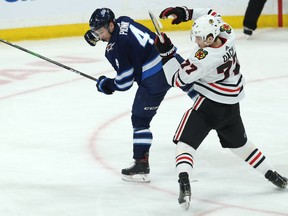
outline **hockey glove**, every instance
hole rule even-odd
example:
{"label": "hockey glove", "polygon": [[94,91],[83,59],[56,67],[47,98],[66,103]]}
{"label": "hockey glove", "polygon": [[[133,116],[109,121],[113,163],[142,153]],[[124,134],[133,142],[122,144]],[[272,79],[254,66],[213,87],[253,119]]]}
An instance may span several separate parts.
{"label": "hockey glove", "polygon": [[92,46],[95,46],[96,44],[100,39],[100,38],[96,36],[96,35],[92,33],[92,30],[88,30],[85,34],[84,37],[88,44]]}
{"label": "hockey glove", "polygon": [[159,36],[156,36],[154,43],[155,46],[159,53],[162,58],[165,58],[169,60],[169,59],[173,57],[176,52],[176,48],[172,43],[170,39],[169,39],[165,33],[161,32],[162,38],[163,36],[164,41],[163,43],[160,41]]}
{"label": "hockey glove", "polygon": [[103,93],[109,95],[113,94],[114,90],[109,89],[108,86],[108,82],[112,82],[111,81],[113,82],[113,80],[109,78],[108,78],[105,76],[100,76],[98,79],[98,83],[97,81],[96,86],[98,91]]}
{"label": "hockey glove", "polygon": [[198,92],[194,90],[194,83],[189,83],[191,84],[187,84],[185,85],[180,87],[183,91],[187,93],[188,96],[192,99],[194,99],[198,94]]}
{"label": "hockey glove", "polygon": [[182,7],[170,7],[165,9],[161,12],[159,16],[161,19],[165,19],[166,18],[170,15],[171,15],[175,18],[172,20],[172,24],[178,24],[182,22],[186,22],[192,19],[193,9],[188,9],[188,8],[184,6]]}

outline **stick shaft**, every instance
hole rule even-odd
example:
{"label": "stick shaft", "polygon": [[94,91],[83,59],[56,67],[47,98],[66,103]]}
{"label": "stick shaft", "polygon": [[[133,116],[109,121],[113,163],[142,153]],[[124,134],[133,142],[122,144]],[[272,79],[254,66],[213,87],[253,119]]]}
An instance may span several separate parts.
{"label": "stick shaft", "polygon": [[80,75],[97,82],[99,80],[96,78],[79,71],[68,66],[53,60],[39,54],[27,49],[12,43],[6,40],[0,38],[0,41],[6,44],[23,51],[27,53],[42,59],[56,65],[66,69],[72,72]]}
{"label": "stick shaft", "polygon": [[157,19],[151,11],[148,11],[150,18],[156,31],[156,33],[158,36],[162,44],[163,42],[164,44],[164,39],[161,34],[161,30]]}

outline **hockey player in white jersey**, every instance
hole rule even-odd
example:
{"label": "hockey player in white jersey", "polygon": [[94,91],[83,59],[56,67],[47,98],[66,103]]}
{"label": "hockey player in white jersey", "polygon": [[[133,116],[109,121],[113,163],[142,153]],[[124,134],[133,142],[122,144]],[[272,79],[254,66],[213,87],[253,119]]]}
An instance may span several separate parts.
{"label": "hockey player in white jersey", "polygon": [[171,7],[161,11],[160,18],[165,18],[171,15],[174,17],[172,24],[178,24],[184,21],[195,20],[191,32],[191,38],[197,45],[192,51],[191,56],[180,65],[174,56],[175,48],[171,41],[165,33],[161,33],[164,38],[163,44],[157,36],[154,43],[162,58],[163,67],[168,83],[175,87],[180,87],[189,83],[194,83],[194,89],[200,94],[192,107],[186,111],[175,133],[173,140],[177,145],[176,150],[176,167],[179,178],[178,180],[180,189],[178,201],[185,209],[189,208],[191,197],[191,190],[189,181],[193,168],[195,155],[199,146],[212,129],[216,130],[218,137],[223,148],[228,148],[235,154],[246,162],[263,175],[267,179],[279,188],[286,188],[287,184],[287,178],[280,176],[268,162],[262,151],[253,144],[247,137],[240,113],[239,103],[244,97],[244,79],[240,71],[240,66],[237,56],[235,46],[235,35],[231,26],[224,22],[220,16],[211,9],[189,9],[186,7]]}

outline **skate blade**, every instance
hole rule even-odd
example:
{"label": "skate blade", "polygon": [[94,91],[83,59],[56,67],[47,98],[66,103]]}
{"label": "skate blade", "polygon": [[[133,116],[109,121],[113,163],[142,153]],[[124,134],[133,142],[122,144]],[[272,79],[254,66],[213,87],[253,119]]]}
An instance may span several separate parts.
{"label": "skate blade", "polygon": [[151,181],[148,175],[149,174],[138,174],[134,175],[122,175],[122,180],[130,182],[136,182],[145,183],[149,183]]}
{"label": "skate blade", "polygon": [[187,196],[185,197],[184,198],[185,202],[184,202],[180,204],[182,206],[180,207],[187,211],[189,209],[190,205],[190,198],[191,197]]}

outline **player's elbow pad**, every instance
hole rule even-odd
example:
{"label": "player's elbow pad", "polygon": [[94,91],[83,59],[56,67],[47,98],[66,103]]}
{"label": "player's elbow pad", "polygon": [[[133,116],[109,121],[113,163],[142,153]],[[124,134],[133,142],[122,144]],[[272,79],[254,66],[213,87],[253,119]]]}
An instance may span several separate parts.
{"label": "player's elbow pad", "polygon": [[163,63],[163,68],[166,79],[169,85],[173,86],[173,77],[176,72],[180,69],[180,64],[177,60],[176,58],[173,58],[169,59],[164,65]]}

